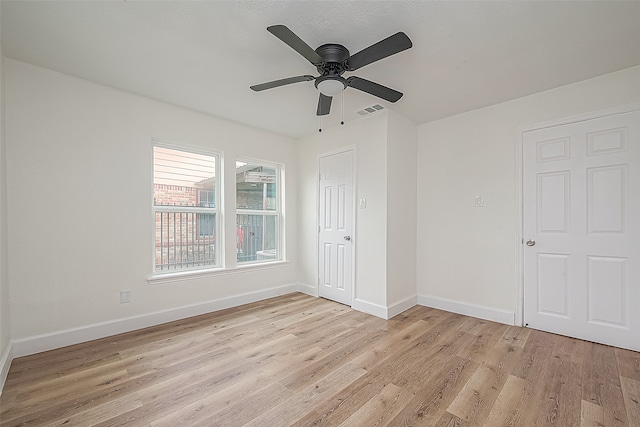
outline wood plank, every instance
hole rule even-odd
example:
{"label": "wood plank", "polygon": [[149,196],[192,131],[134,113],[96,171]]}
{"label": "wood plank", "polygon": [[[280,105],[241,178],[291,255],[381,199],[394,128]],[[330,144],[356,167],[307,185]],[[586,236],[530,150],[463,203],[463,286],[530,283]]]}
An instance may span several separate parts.
{"label": "wood plank", "polygon": [[496,344],[487,354],[484,361],[446,410],[472,425],[481,425],[488,416],[491,409],[509,375],[514,373],[522,364],[524,349],[515,346],[504,344]]}
{"label": "wood plank", "polygon": [[599,344],[591,343],[589,352],[586,357],[583,370],[582,399],[604,408],[604,420],[605,424],[613,426],[623,426],[628,425],[627,413],[621,387],[617,361],[614,348]]}
{"label": "wood plank", "polygon": [[502,336],[508,327],[507,325],[499,324],[492,322],[485,322],[487,323],[482,323],[483,327],[482,329],[474,329],[473,334],[475,337],[469,344],[465,346],[458,352],[458,356],[476,361],[476,362],[481,363],[484,361],[487,354],[502,338]]}
{"label": "wood plank", "polygon": [[614,348],[620,376],[640,381],[640,353],[633,351],[624,349]]}
{"label": "wood plank", "polygon": [[[523,365],[516,372],[521,375],[526,381],[524,393],[516,411],[520,413],[519,418],[522,425],[560,426],[564,424],[558,424],[558,413],[564,414],[564,408],[571,408],[564,401],[561,406],[558,401],[563,384],[566,379],[563,371],[564,365],[572,362],[566,362],[557,357],[553,357],[553,353],[557,346],[557,341],[563,337],[547,334],[538,334],[530,342],[530,348],[525,348],[523,354]],[[575,398],[581,399],[581,395],[578,391]],[[572,409],[577,412],[580,406],[576,406]]]}
{"label": "wood plank", "polygon": [[524,348],[532,329],[520,327],[514,326],[509,326],[502,336],[502,343],[516,346]]}
{"label": "wood plank", "polygon": [[457,329],[466,333],[474,335],[482,335],[487,328],[491,325],[495,325],[495,323],[482,319],[467,317],[464,321]]}
{"label": "wood plank", "polygon": [[581,407],[581,427],[604,427],[604,411],[602,407],[587,401],[583,400]]}
{"label": "wood plank", "polygon": [[259,427],[265,426],[290,425],[313,409],[314,406],[329,398],[337,392],[343,387],[353,382],[365,374],[365,370],[347,364],[340,367],[329,374],[296,393],[290,398],[282,402],[244,425],[248,427],[254,426]]}
{"label": "wood plank", "polygon": [[383,389],[365,404],[356,411],[346,420],[340,425],[343,427],[359,427],[364,425],[371,426],[386,426],[403,409],[407,402],[413,398],[413,394],[393,384],[386,384]]}
{"label": "wood plank", "polygon": [[520,410],[521,402],[526,393],[527,381],[519,377],[509,375],[488,415],[486,420],[483,425],[489,427],[507,425],[517,425],[520,417]]}
{"label": "wood plank", "polygon": [[178,423],[173,422],[174,417],[164,417],[151,425],[160,427],[171,426],[207,427],[218,426],[227,426],[231,427],[243,425],[263,414],[283,401],[291,400],[296,394],[287,389],[277,382],[273,382],[242,399],[235,402],[232,400],[233,396],[229,396],[221,407],[217,405],[212,405],[209,410],[204,406],[199,406],[190,418],[178,418]]}
{"label": "wood plank", "polygon": [[56,420],[50,419],[47,420],[47,425],[52,426],[72,426],[76,425],[93,426],[111,419],[115,413],[134,410],[143,406],[143,402],[134,395],[128,395],[121,398],[108,401],[101,405],[82,411],[75,412],[70,416],[60,418]]}
{"label": "wood plank", "polygon": [[454,357],[441,367],[438,374],[421,383],[424,385],[415,392],[415,396],[396,417],[391,424],[400,426],[413,425],[432,425],[439,422],[442,417],[446,412],[445,410],[460,392],[470,378],[477,370],[479,365],[471,360]]}
{"label": "wood plank", "polygon": [[559,336],[558,335],[549,364],[546,370],[542,385],[538,387],[534,397],[537,401],[544,402],[541,409],[531,410],[530,414],[535,412],[542,425],[557,426],[580,425],[580,419],[582,396],[581,386],[584,361],[588,342]]}
{"label": "wood plank", "polygon": [[475,424],[481,424],[487,418],[480,415],[484,412],[488,415],[490,409],[497,398],[499,389],[502,385],[500,379],[500,373],[496,372],[496,368],[486,365],[482,365],[476,371],[449,406],[446,411],[467,422]]}
{"label": "wood plank", "polygon": [[399,353],[405,352],[415,344],[416,340],[420,339],[431,331],[431,329],[438,325],[434,322],[433,324],[421,319],[407,325],[401,329],[395,329],[390,331],[389,335],[379,340],[371,346],[369,350],[363,353],[352,361],[353,364],[368,370],[391,357],[395,357]]}
{"label": "wood plank", "polygon": [[382,390],[384,383],[380,378],[381,372],[375,374],[366,374],[348,386],[342,389],[333,396],[318,405],[303,417],[297,420],[293,425],[302,427],[309,426],[320,426],[327,427],[338,426],[348,418],[357,410]]}
{"label": "wood plank", "polygon": [[640,381],[624,377],[621,377],[621,382],[623,395],[630,427],[640,427]]}
{"label": "wood plank", "polygon": [[545,372],[541,373],[539,381],[531,385],[531,390],[527,390],[528,399],[524,404],[522,419],[524,425],[556,426],[561,427],[579,425],[580,419],[582,396],[580,384],[582,376],[582,369],[578,364],[555,357],[550,359]]}
{"label": "wood plank", "polygon": [[463,427],[468,424],[463,420],[447,412],[445,412],[435,425],[435,427]]}

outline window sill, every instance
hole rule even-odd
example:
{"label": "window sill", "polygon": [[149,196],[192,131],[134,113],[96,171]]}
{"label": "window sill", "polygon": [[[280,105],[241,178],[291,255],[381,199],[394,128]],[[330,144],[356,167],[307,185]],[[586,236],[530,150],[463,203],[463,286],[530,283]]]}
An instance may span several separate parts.
{"label": "window sill", "polygon": [[152,285],[169,283],[218,276],[234,274],[246,272],[265,270],[283,267],[291,262],[280,260],[278,261],[273,261],[239,265],[233,268],[221,268],[185,271],[153,275],[148,278],[147,282]]}

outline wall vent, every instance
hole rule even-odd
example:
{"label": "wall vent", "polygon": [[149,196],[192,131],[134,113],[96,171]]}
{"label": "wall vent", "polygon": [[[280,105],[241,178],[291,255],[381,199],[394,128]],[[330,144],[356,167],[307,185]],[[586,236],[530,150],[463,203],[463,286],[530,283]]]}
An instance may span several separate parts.
{"label": "wall vent", "polygon": [[378,104],[376,104],[369,107],[367,107],[361,110],[357,111],[357,114],[363,116],[371,114],[383,109],[384,109],[384,107]]}

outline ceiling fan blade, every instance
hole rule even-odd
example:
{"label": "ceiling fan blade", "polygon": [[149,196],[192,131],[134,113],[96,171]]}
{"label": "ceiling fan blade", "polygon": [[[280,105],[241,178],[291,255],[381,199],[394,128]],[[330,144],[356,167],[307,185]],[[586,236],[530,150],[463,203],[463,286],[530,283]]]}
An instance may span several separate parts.
{"label": "ceiling fan blade", "polygon": [[348,66],[350,71],[356,70],[366,65],[403,51],[412,47],[412,42],[404,32],[399,32],[375,44],[368,47],[353,55],[347,60]]}
{"label": "ceiling fan blade", "polygon": [[251,89],[255,91],[260,91],[277,87],[294,83],[306,81],[310,81],[315,79],[315,77],[308,75],[302,75],[304,76],[299,76],[282,79],[260,84],[256,85],[250,86]]}
{"label": "ceiling fan blade", "polygon": [[321,93],[320,92],[319,97],[317,111],[317,116],[329,115],[331,106],[332,101],[332,97],[327,96]]}
{"label": "ceiling fan blade", "polygon": [[267,30],[288,45],[314,65],[318,66],[324,62],[321,56],[287,27],[283,25],[275,25],[267,27]]}
{"label": "ceiling fan blade", "polygon": [[378,97],[390,102],[397,102],[404,94],[387,87],[371,81],[354,76],[352,76],[347,79],[347,85],[354,88]]}

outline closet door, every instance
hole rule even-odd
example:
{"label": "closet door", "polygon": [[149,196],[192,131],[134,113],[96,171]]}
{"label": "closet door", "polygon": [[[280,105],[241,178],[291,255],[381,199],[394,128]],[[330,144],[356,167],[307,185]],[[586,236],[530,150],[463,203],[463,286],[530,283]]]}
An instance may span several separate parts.
{"label": "closet door", "polygon": [[524,318],[529,327],[625,348],[640,350],[640,224],[640,111],[635,111],[527,132],[523,135],[524,185]]}

